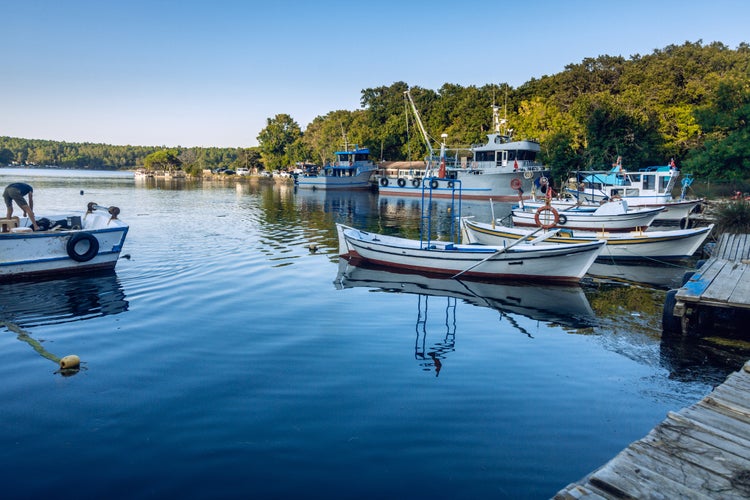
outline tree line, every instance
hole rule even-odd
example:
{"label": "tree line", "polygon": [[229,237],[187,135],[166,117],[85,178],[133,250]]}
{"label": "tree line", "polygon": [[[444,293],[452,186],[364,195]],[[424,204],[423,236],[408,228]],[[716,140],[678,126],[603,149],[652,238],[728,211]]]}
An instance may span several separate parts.
{"label": "tree line", "polygon": [[171,148],[84,144],[0,137],[0,163],[52,164],[74,168],[123,169],[154,165],[180,168],[196,173],[206,169],[243,167],[274,170],[302,162],[323,164],[332,160],[334,151],[356,144],[370,149],[374,159],[387,161],[424,159],[427,148],[409,110],[403,93],[409,90],[434,147],[442,134],[447,134],[448,148],[465,148],[484,142],[492,127],[492,105],[500,106],[516,138],[538,139],[542,148],[541,159],[558,177],[577,169],[607,168],[620,156],[628,169],[667,164],[672,158],[684,170],[708,179],[739,180],[748,178],[750,163],[750,45],[742,43],[734,50],[717,41],[706,45],[699,41],[658,49],[649,55],[624,57],[603,55],[569,65],[558,74],[535,78],[515,88],[506,83],[493,83],[480,86],[463,86],[446,83],[438,90],[410,87],[404,82],[361,90],[360,110],[335,110],[315,118],[303,129],[289,114],[280,113],[268,119],[257,137],[258,148]]}

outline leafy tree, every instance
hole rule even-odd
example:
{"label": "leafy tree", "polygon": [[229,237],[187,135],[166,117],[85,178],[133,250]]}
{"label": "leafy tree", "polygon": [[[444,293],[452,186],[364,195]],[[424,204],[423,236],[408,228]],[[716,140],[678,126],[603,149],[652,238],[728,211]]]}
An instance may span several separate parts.
{"label": "leafy tree", "polygon": [[702,147],[692,151],[685,163],[687,168],[703,176],[716,179],[745,179],[750,171],[750,87],[747,81],[733,80],[720,83],[712,102],[696,111],[696,118],[707,137]]}
{"label": "leafy tree", "polygon": [[10,164],[13,160],[15,156],[13,152],[9,149],[7,148],[3,148],[1,149],[0,150],[0,164]]}
{"label": "leafy tree", "polygon": [[171,171],[179,168],[182,164],[181,160],[178,157],[178,152],[172,148],[168,150],[157,151],[146,156],[144,163],[144,167],[149,170],[166,170]]}
{"label": "leafy tree", "polygon": [[278,114],[273,118],[268,118],[266,127],[262,130],[257,137],[264,164],[267,169],[278,169],[294,162],[290,155],[290,146],[302,136],[302,132],[298,124],[287,114]]}

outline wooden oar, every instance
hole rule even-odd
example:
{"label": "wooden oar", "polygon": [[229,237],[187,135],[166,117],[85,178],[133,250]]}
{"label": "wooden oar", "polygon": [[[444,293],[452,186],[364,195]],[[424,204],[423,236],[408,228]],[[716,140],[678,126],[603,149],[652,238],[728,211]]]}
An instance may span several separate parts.
{"label": "wooden oar", "polygon": [[545,229],[541,227],[526,235],[510,244],[501,248],[487,257],[467,268],[456,274],[451,277],[456,278],[496,256],[505,252],[509,249],[533,236],[540,231]]}

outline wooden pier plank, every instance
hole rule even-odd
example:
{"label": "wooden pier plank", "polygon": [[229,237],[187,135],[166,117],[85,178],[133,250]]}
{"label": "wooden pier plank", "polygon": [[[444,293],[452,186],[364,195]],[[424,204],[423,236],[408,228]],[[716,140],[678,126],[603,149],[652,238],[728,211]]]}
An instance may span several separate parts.
{"label": "wooden pier plank", "polygon": [[714,407],[691,408],[682,409],[674,415],[670,414],[671,418],[684,418],[688,419],[695,425],[701,427],[707,431],[718,435],[728,440],[732,440],[746,449],[750,449],[750,437],[747,425],[728,416],[719,411],[715,411]]}
{"label": "wooden pier plank", "polygon": [[712,283],[729,261],[716,259],[713,259],[706,262],[699,272],[696,272],[692,279],[679,289],[676,296],[678,300],[683,299],[690,301],[694,301],[698,299]]}
{"label": "wooden pier plank", "polygon": [[[747,266],[736,262],[726,263],[719,275],[715,278],[709,287],[707,287],[702,296],[703,299],[713,301],[724,302],[728,302],[734,291],[740,283],[742,277]],[[742,302],[746,302],[749,297],[741,297]]]}
{"label": "wooden pier plank", "polygon": [[729,303],[741,305],[750,305],[750,265],[746,264],[742,264],[742,269],[739,277],[737,285],[730,296],[728,300]]}
{"label": "wooden pier plank", "polygon": [[589,483],[598,489],[612,496],[609,498],[654,498],[658,491],[658,498],[670,499],[675,498],[710,498],[707,494],[699,493],[677,481],[661,475],[640,465],[633,464],[625,454],[620,454],[615,461],[610,462],[594,473],[589,479]]}
{"label": "wooden pier plank", "polygon": [[730,375],[724,383],[699,402],[678,412],[670,412],[665,419],[643,438],[633,443],[609,462],[580,481],[569,485],[555,496],[556,499],[565,500],[588,498],[620,499],[625,498],[714,498],[731,499],[750,498],[750,383],[750,361],[740,371]]}
{"label": "wooden pier plank", "polygon": [[[668,419],[657,427],[654,431],[640,442],[668,452],[673,456],[673,463],[678,464],[680,471],[685,463],[699,466],[711,472],[730,479],[739,471],[750,470],[750,460],[744,457],[748,450],[729,439],[683,420]],[[674,458],[680,459],[675,462]]]}
{"label": "wooden pier plank", "polygon": [[642,466],[654,471],[662,476],[671,478],[694,491],[706,490],[711,495],[724,494],[732,491],[732,484],[730,479],[721,475],[708,473],[703,467],[689,462],[676,463],[669,451],[646,445],[637,441],[626,450],[626,455],[634,464]]}

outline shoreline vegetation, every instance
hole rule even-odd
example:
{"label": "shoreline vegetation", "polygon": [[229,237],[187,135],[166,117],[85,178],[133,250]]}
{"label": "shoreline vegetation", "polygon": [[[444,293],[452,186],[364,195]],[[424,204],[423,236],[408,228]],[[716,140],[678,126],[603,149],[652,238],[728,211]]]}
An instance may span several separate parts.
{"label": "shoreline vegetation", "polygon": [[188,174],[199,175],[205,170],[236,169],[275,172],[302,163],[322,165],[332,161],[335,151],[354,144],[371,150],[376,161],[418,161],[425,158],[433,144],[426,144],[406,111],[405,94],[408,90],[420,114],[427,134],[433,138],[446,134],[448,149],[464,149],[485,141],[485,135],[494,129],[492,107],[499,108],[513,139],[531,139],[541,143],[540,162],[549,166],[555,180],[575,170],[603,170],[621,156],[628,170],[667,164],[672,158],[682,171],[712,182],[732,183],[733,191],[750,192],[750,80],[750,44],[743,42],[733,49],[718,41],[704,44],[702,40],[664,47],[645,55],[588,57],[556,74],[533,78],[517,87],[502,83],[464,86],[446,83],[436,90],[410,86],[404,82],[361,90],[360,109],[332,111],[316,117],[303,127],[288,114],[281,113],[267,119],[267,125],[255,135],[258,146],[227,148],[211,147],[123,146],[16,138],[0,136],[0,164],[45,165],[102,170],[179,169]]}

